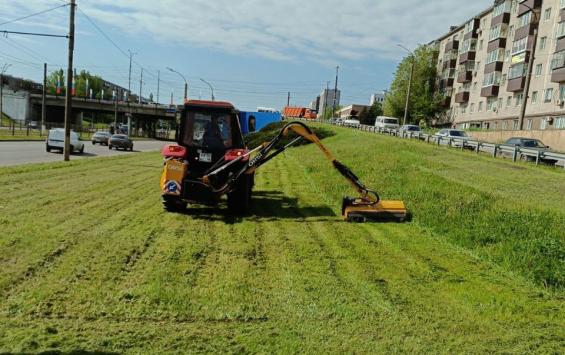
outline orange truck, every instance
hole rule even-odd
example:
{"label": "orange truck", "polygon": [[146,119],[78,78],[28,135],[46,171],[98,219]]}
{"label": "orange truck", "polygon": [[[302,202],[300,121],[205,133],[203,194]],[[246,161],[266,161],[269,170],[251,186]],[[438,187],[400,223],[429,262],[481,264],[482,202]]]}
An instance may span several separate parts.
{"label": "orange truck", "polygon": [[288,107],[288,106],[283,109],[283,116],[286,118],[298,118],[315,119],[317,118],[317,114],[315,110],[312,110],[308,108],[300,107]]}

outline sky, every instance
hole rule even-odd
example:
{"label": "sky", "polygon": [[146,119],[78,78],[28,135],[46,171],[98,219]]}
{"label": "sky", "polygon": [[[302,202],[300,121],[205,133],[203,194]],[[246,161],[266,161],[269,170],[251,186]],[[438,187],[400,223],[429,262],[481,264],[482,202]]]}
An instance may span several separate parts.
{"label": "sky", "polygon": [[[336,66],[340,66],[338,86],[342,93],[342,104],[368,104],[371,94],[388,88],[398,63],[406,54],[397,44],[412,48],[431,41],[448,32],[450,25],[459,25],[492,4],[494,0],[284,0],[77,0],[75,66],[77,70],[86,70],[107,80],[127,88],[129,79],[129,49],[134,53],[131,80],[131,91],[139,92],[143,68],[142,95],[147,98],[151,92],[162,103],[170,103],[172,93],[175,104],[182,101],[184,81],[178,74],[168,71],[168,67],[182,73],[189,82],[189,98],[209,99],[212,91],[200,79],[210,82],[215,89],[216,99],[230,101],[242,110],[253,110],[260,106],[281,109],[287,102],[287,93],[291,91],[291,105],[306,106],[326,87],[335,85]],[[66,39],[0,34],[0,67],[5,63],[11,64],[8,74],[38,81],[42,80],[44,62],[50,71],[66,67],[67,43]],[[0,5],[0,30],[48,33],[65,35],[68,31],[69,8],[64,0],[1,0]],[[14,20],[51,9],[47,12],[18,21]]]}

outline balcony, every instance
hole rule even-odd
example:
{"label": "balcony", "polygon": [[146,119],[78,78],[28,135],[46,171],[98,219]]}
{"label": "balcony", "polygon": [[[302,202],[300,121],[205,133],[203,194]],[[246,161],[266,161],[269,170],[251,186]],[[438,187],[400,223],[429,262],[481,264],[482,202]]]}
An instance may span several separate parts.
{"label": "balcony", "polygon": [[481,97],[494,97],[498,96],[499,92],[499,86],[497,85],[490,85],[492,86],[483,87],[481,90]]}
{"label": "balcony", "polygon": [[539,9],[542,5],[543,0],[527,0],[519,4],[518,14],[517,15],[518,17],[528,12],[529,11],[531,11],[530,8],[535,9]]}
{"label": "balcony", "polygon": [[455,95],[455,103],[459,103],[460,104],[469,102],[470,94],[468,91],[463,91],[465,92],[460,92]]}
{"label": "balcony", "polygon": [[555,53],[552,59],[551,66],[552,71],[551,80],[553,82],[560,83],[565,81],[565,49]]}
{"label": "balcony", "polygon": [[532,23],[529,24],[521,27],[515,30],[514,41],[516,41],[525,38],[529,36],[533,36],[535,28],[536,28],[538,24]]}
{"label": "balcony", "polygon": [[448,96],[444,97],[444,98],[442,102],[443,107],[446,107],[447,108],[451,106],[451,96]]}
{"label": "balcony", "polygon": [[565,67],[561,67],[563,68],[557,68],[552,71],[551,80],[552,82],[559,83],[565,82]]}
{"label": "balcony", "polygon": [[511,16],[510,13],[505,12],[507,13],[502,13],[502,14],[492,18],[491,23],[491,27],[494,27],[500,24],[509,24]]}
{"label": "balcony", "polygon": [[463,64],[469,61],[474,61],[476,57],[476,52],[474,51],[469,51],[465,53],[462,53],[459,57],[459,64]]}
{"label": "balcony", "polygon": [[507,89],[507,91],[512,92],[523,91],[525,84],[525,76],[524,76],[508,80]]}
{"label": "balcony", "polygon": [[473,20],[473,30],[468,32],[464,35],[464,40],[470,39],[473,38],[478,38],[478,30],[480,26],[480,18],[479,20],[478,18]]}
{"label": "balcony", "polygon": [[457,82],[460,83],[466,83],[472,81],[472,76],[473,78],[472,71],[463,71],[458,75]]}
{"label": "balcony", "polygon": [[505,38],[498,38],[488,43],[487,50],[487,52],[490,52],[497,49],[504,48],[505,48],[507,43],[507,39]]}
{"label": "balcony", "polygon": [[452,51],[457,51],[459,48],[459,41],[450,41],[446,43],[445,50],[446,53]]}
{"label": "balcony", "polygon": [[456,59],[452,59],[443,62],[443,70],[450,69],[455,69],[457,64],[457,60]]}
{"label": "balcony", "polygon": [[485,65],[484,73],[487,74],[494,72],[502,72],[503,68],[503,62],[499,61],[491,63]]}

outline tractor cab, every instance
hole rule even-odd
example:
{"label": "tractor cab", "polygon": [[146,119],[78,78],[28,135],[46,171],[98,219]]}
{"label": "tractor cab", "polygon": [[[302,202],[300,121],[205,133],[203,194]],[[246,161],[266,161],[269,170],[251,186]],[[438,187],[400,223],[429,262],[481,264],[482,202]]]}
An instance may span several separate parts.
{"label": "tractor cab", "polygon": [[225,102],[190,100],[185,103],[177,133],[177,145],[169,145],[164,147],[162,153],[165,158],[165,166],[161,180],[161,184],[165,209],[177,209],[182,208],[188,203],[211,205],[216,205],[224,193],[228,193],[228,205],[236,209],[246,209],[249,202],[253,179],[253,175],[241,177],[246,181],[238,181],[234,188],[226,191],[222,188],[237,169],[244,167],[248,159],[240,161],[216,176],[217,180],[208,185],[202,181],[203,177],[212,170],[242,155],[247,153],[236,110],[232,104]]}
{"label": "tractor cab", "polygon": [[237,112],[233,106],[229,103],[223,102],[201,101],[191,100],[186,103],[182,114],[177,137],[177,143],[181,146],[186,148],[188,163],[196,169],[199,170],[208,168],[225,156],[227,152],[233,149],[245,149],[243,138],[237,116]]}

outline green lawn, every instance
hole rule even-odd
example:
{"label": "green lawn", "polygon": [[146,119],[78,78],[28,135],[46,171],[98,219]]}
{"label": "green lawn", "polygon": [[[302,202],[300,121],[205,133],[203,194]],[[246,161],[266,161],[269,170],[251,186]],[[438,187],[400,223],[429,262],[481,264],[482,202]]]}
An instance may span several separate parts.
{"label": "green lawn", "polygon": [[333,127],[337,134],[324,140],[337,156],[385,198],[403,198],[414,216],[410,224],[348,224],[339,219],[340,199],[348,187],[312,145],[289,150],[258,171],[252,217],[236,218],[225,215],[225,209],[191,208],[188,215],[164,213],[161,208],[158,183],[163,161],[157,153],[0,169],[0,352],[78,351],[132,353],[238,352],[375,353],[561,353],[565,337],[563,278],[565,202],[565,176],[562,170],[533,167],[414,142]]}

